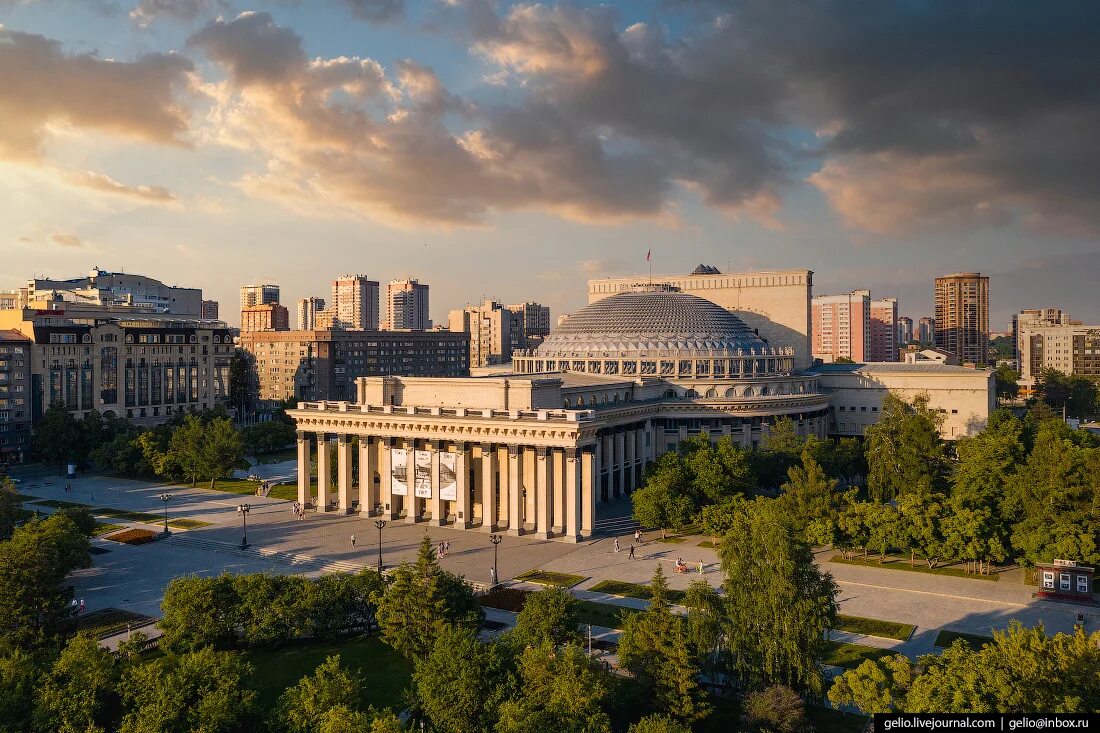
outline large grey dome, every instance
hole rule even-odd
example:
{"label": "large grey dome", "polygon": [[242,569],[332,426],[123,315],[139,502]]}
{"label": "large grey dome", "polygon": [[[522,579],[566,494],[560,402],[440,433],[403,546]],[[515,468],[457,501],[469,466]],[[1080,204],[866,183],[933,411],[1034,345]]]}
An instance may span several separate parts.
{"label": "large grey dome", "polygon": [[587,354],[594,355],[623,355],[675,351],[692,351],[762,353],[769,348],[743,321],[731,312],[704,298],[665,289],[640,288],[635,290],[621,292],[592,303],[571,315],[538,346],[536,355],[544,357]]}

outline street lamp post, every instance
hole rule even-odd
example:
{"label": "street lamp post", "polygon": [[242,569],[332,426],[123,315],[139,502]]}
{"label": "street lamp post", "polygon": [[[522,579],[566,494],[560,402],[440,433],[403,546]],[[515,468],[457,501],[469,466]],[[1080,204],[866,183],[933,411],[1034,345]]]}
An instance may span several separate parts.
{"label": "street lamp post", "polygon": [[490,534],[490,540],[494,547],[494,552],[493,575],[492,580],[494,585],[497,584],[499,578],[497,564],[498,566],[498,547],[502,539],[502,535],[496,534]]}
{"label": "street lamp post", "polygon": [[164,523],[163,536],[167,537],[170,533],[168,525],[168,519],[167,510],[168,502],[172,499],[172,495],[168,493],[162,493],[159,497],[164,504]]}
{"label": "street lamp post", "polygon": [[378,573],[381,575],[383,571],[382,552],[382,531],[387,523],[385,520],[378,519],[373,522],[378,530]]}
{"label": "street lamp post", "polygon": [[246,503],[238,505],[237,510],[242,519],[242,541],[240,547],[243,550],[249,547],[247,540],[247,516],[250,510],[250,505]]}

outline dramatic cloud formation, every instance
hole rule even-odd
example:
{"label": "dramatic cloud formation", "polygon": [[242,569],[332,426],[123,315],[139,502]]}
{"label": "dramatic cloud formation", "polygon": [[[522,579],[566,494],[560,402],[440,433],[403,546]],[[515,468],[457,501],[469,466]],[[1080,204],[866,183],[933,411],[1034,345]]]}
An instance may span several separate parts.
{"label": "dramatic cloud formation", "polygon": [[128,186],[113,179],[106,175],[89,171],[76,171],[65,174],[65,180],[73,185],[90,189],[101,192],[135,199],[153,203],[170,203],[178,200],[167,188],[159,186]]}
{"label": "dramatic cloud formation", "polygon": [[136,6],[130,11],[129,16],[134,22],[143,27],[147,26],[162,17],[167,17],[189,21],[224,8],[227,4],[225,0],[140,0]]}
{"label": "dramatic cloud formation", "polygon": [[0,67],[3,71],[3,81],[0,85],[0,159],[31,161],[38,158],[48,124],[62,123],[160,143],[178,143],[177,135],[188,128],[189,111],[176,103],[174,89],[185,84],[187,74],[193,67],[188,60],[177,55],[149,54],[130,62],[101,60],[90,54],[72,56],[63,54],[59,43],[38,35],[6,30],[0,26]]}

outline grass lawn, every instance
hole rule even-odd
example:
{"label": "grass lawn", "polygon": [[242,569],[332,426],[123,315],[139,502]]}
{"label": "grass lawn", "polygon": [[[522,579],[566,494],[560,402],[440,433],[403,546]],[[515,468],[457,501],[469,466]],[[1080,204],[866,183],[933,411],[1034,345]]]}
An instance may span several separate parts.
{"label": "grass lawn", "polygon": [[[617,580],[604,580],[588,589],[592,591],[646,600],[650,599],[650,590],[647,585]],[[670,589],[668,593],[669,600],[674,603],[681,603],[686,596],[686,591]]]}
{"label": "grass lawn", "polygon": [[97,516],[101,516],[124,521],[150,523],[154,524],[163,521],[163,517],[156,514],[118,509],[93,507],[90,511]]}
{"label": "grass lawn", "polygon": [[664,538],[657,538],[656,541],[668,544],[680,544],[686,541],[686,537],[676,536],[671,536]]}
{"label": "grass lawn", "polygon": [[[215,483],[213,490],[242,495],[255,495],[260,483],[260,482],[244,479],[218,479]],[[209,488],[209,481],[196,483],[197,488]]]}
{"label": "grass lawn", "polygon": [[108,608],[92,612],[76,618],[74,631],[85,632],[95,638],[101,638],[125,630],[128,622],[133,628],[151,621],[152,617],[120,609]]}
{"label": "grass lawn", "polygon": [[532,570],[516,576],[515,580],[551,586],[566,588],[572,587],[587,579],[587,576],[556,572],[537,570]]}
{"label": "grass lawn", "polygon": [[927,574],[942,575],[990,581],[998,581],[1000,576],[995,573],[987,575],[971,573],[957,567],[937,567],[931,570],[923,560],[914,565],[910,566],[907,560],[889,557],[882,564],[873,559],[855,559],[847,560],[841,555],[835,555],[829,560],[836,563],[923,573]]}
{"label": "grass lawn", "polygon": [[92,536],[99,536],[124,529],[123,525],[101,522],[97,522]]}
{"label": "grass lawn", "polygon": [[297,484],[281,484],[273,487],[269,492],[268,497],[293,501],[297,500]]}
{"label": "grass lawn", "polygon": [[615,629],[621,628],[623,616],[639,612],[641,610],[584,600],[577,600],[577,615],[579,623]]}
{"label": "grass lawn", "polygon": [[256,668],[249,685],[259,693],[257,701],[262,708],[270,710],[284,691],[309,674],[329,656],[339,654],[342,665],[359,673],[362,678],[363,704],[398,711],[403,707],[401,697],[410,680],[412,669],[411,663],[376,637],[361,636],[333,642],[308,644],[296,644],[273,650],[258,650],[246,652],[242,656]]}
{"label": "grass lawn", "polygon": [[212,526],[212,523],[199,520],[187,519],[170,519],[168,523],[169,527],[183,529],[195,529],[203,527]]}
{"label": "grass lawn", "polygon": [[875,660],[898,653],[893,650],[835,641],[826,641],[827,649],[825,658],[823,662],[828,665],[838,666],[847,669],[852,669],[859,666],[862,662],[869,659]]}
{"label": "grass lawn", "polygon": [[51,499],[37,499],[31,502],[36,505],[57,509],[70,508],[83,508],[91,510],[94,508],[89,505],[77,502],[73,502]]}
{"label": "grass lawn", "polygon": [[946,648],[952,645],[954,641],[960,639],[970,645],[973,649],[978,650],[984,645],[993,641],[992,637],[949,630],[942,630],[938,633],[933,645],[942,648]]}
{"label": "grass lawn", "polygon": [[717,546],[711,540],[706,540],[699,543],[698,546],[702,548],[712,549],[716,549]]}
{"label": "grass lawn", "polygon": [[894,639],[903,641],[908,639],[916,627],[912,625],[889,621],[856,616],[851,616],[840,614],[835,629],[841,631]]}

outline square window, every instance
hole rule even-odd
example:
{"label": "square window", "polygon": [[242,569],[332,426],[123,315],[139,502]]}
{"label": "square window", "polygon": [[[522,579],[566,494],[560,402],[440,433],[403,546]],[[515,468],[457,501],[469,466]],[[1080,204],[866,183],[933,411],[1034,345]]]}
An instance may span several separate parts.
{"label": "square window", "polygon": [[1077,576],[1077,593],[1089,593],[1089,575],[1081,574]]}
{"label": "square window", "polygon": [[1065,591],[1069,591],[1071,588],[1071,575],[1068,573],[1060,573],[1059,578],[1059,586],[1060,590]]}
{"label": "square window", "polygon": [[1054,589],[1054,573],[1050,571],[1043,571],[1043,589]]}

